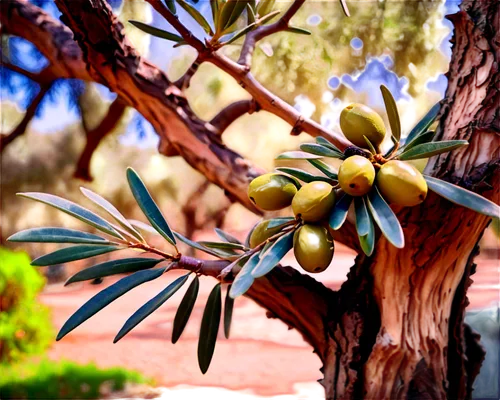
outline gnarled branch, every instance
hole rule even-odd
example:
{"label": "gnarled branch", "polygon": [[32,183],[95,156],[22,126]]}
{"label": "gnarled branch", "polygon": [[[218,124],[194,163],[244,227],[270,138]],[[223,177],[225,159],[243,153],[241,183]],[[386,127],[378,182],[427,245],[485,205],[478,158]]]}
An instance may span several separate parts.
{"label": "gnarled branch", "polygon": [[259,111],[259,107],[255,100],[251,99],[252,100],[243,100],[235,102],[229,105],[219,112],[210,122],[210,123],[217,131],[219,135],[222,135],[227,128],[237,119],[247,113],[251,114],[254,112]]}

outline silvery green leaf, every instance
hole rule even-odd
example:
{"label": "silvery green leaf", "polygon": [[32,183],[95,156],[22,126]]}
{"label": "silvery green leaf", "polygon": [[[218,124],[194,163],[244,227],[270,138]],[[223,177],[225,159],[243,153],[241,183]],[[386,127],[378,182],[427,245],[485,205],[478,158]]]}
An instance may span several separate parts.
{"label": "silvery green leaf", "polygon": [[123,247],[104,245],[93,245],[88,244],[84,245],[77,245],[57,250],[48,254],[39,257],[32,261],[30,265],[37,266],[49,266],[88,258],[123,249]]}
{"label": "silvery green leaf", "polygon": [[173,325],[172,334],[172,343],[175,344],[181,336],[193,310],[198,295],[199,289],[199,280],[198,276],[195,276],[184,296],[179,306],[175,316]]}
{"label": "silvery green leaf", "polygon": [[177,0],[177,1],[182,8],[204,29],[207,34],[212,35],[214,34],[210,25],[203,15],[194,7],[190,4],[188,3],[184,0]]}
{"label": "silvery green leaf", "polygon": [[329,220],[329,224],[332,229],[337,230],[341,227],[346,220],[349,208],[354,198],[347,194],[344,194],[336,203],[330,215]]}
{"label": "silvery green leaf", "polygon": [[48,243],[64,243],[87,244],[97,244],[104,245],[113,243],[106,239],[96,235],[89,233],[71,229],[54,227],[46,227],[42,228],[34,228],[21,231],[14,234],[7,239],[7,241],[14,242]]}
{"label": "silvery green leaf", "polygon": [[308,183],[316,181],[322,181],[327,182],[331,184],[335,184],[334,180],[330,178],[322,176],[317,176],[297,168],[280,167],[275,170],[285,173],[294,177],[304,182]]}
{"label": "silvery green leaf", "polygon": [[320,159],[323,157],[309,153],[300,151],[289,151],[279,155],[275,158],[276,160],[289,159],[295,160],[310,159]]}
{"label": "silvery green leaf", "polygon": [[328,177],[334,180],[338,179],[337,171],[327,164],[320,160],[312,159],[306,160]]}
{"label": "silvery green leaf", "polygon": [[178,42],[184,41],[182,37],[176,34],[168,32],[163,30],[141,22],[133,20],[129,20],[129,24],[130,23],[137,28],[153,36],[163,39],[171,41]]}
{"label": "silvery green leaf", "polygon": [[234,299],[231,297],[229,295],[231,289],[231,285],[229,285],[227,289],[224,306],[224,334],[227,340],[228,338],[229,340],[233,311],[234,305]]}
{"label": "silvery green leaf", "polygon": [[417,124],[410,132],[406,138],[404,143],[410,143],[416,138],[421,135],[425,133],[430,126],[434,123],[441,108],[441,104],[437,102],[429,111]]}
{"label": "silvery green leaf", "polygon": [[215,231],[217,235],[220,239],[229,243],[232,243],[242,245],[242,244],[237,238],[230,234],[218,228],[215,228]]}
{"label": "silvery green leaf", "polygon": [[407,151],[404,151],[398,158],[401,160],[410,160],[426,158],[432,157],[432,156],[443,153],[468,145],[468,142],[464,140],[451,140],[447,141],[444,141],[425,143],[417,145]]}
{"label": "silvery green leaf", "polygon": [[244,294],[250,288],[253,283],[255,278],[251,275],[260,260],[259,255],[261,253],[256,253],[251,256],[249,260],[246,262],[233,281],[229,294],[233,299]]}
{"label": "silvery green leaf", "polygon": [[199,337],[198,348],[198,360],[200,369],[203,374],[206,373],[210,365],[214,352],[220,323],[222,306],[221,293],[221,284],[218,282],[212,290],[207,301],[202,320]]}
{"label": "silvery green leaf", "polygon": [[354,197],[354,204],[356,224],[356,229],[359,236],[364,236],[368,234],[370,229],[370,216],[366,206],[365,201],[363,197]]}
{"label": "silvery green leaf", "polygon": [[339,158],[344,156],[343,153],[337,151],[332,149],[332,148],[317,144],[311,143],[306,143],[299,146],[301,150],[306,152],[324,157],[326,157]]}
{"label": "silvery green leaf", "polygon": [[286,31],[292,33],[306,35],[311,35],[311,31],[308,30],[303,28],[291,26],[290,26],[286,28]]}
{"label": "silvery green leaf", "polygon": [[275,217],[277,218],[270,219],[267,225],[266,231],[267,230],[280,226],[281,226],[295,220],[295,218],[291,217]]}
{"label": "silvery green leaf", "polygon": [[401,137],[401,126],[400,119],[397,107],[396,102],[392,94],[386,86],[382,85],[380,87],[385,105],[387,113],[391,128],[392,135],[399,141]]}
{"label": "silvery green leaf", "polygon": [[276,240],[266,251],[261,253],[260,260],[258,264],[252,272],[252,275],[255,279],[263,276],[270,272],[280,261],[288,252],[293,246],[293,239],[294,231],[285,234]]}
{"label": "silvery green leaf", "polygon": [[371,216],[370,214],[368,215],[369,219],[369,229],[367,234],[363,236],[359,236],[360,245],[363,251],[367,256],[371,256],[373,254],[375,242],[375,231],[373,221]]}
{"label": "silvery green leaf", "polygon": [[407,144],[406,144],[399,150],[397,154],[399,155],[405,152],[418,145],[425,143],[431,142],[436,132],[432,131],[428,131],[416,137],[412,141]]}
{"label": "silvery green leaf", "polygon": [[325,138],[321,137],[316,137],[316,140],[317,144],[327,147],[341,154],[343,154],[343,152],[339,149],[332,143]]}

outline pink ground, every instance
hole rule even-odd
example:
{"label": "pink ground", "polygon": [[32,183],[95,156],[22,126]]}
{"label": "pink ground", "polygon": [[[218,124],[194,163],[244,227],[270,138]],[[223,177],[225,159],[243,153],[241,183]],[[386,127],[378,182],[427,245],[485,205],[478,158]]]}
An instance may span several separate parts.
{"label": "pink ground", "polygon": [[[100,313],[93,317],[52,347],[48,355],[54,359],[69,359],[84,363],[92,361],[103,367],[122,366],[139,370],[155,379],[158,385],[170,387],[183,384],[195,386],[217,386],[232,390],[249,389],[259,395],[272,395],[294,393],[293,384],[300,382],[314,382],[321,377],[319,360],[295,330],[289,331],[281,321],[266,318],[264,310],[245,297],[236,299],[231,336],[229,340],[224,339],[221,328],[212,365],[205,376],[198,370],[196,354],[198,331],[205,301],[215,282],[211,277],[202,279],[199,298],[185,332],[176,345],[170,343],[172,323],[178,305],[184,292],[185,287],[164,305],[117,344],[111,344],[115,335],[130,315],[145,302],[164,288],[167,280],[171,281],[181,273],[171,272],[164,278],[142,285],[113,303]],[[41,296],[42,301],[52,308],[54,322],[58,330],[73,312],[93,295],[117,279],[107,278],[101,286],[94,286],[87,283],[68,286],[50,285]],[[498,260],[481,259],[478,263],[477,273],[473,278],[475,282],[470,293],[471,304],[469,309],[486,307],[498,301],[500,276]],[[335,265],[315,277],[329,287],[336,288],[340,285],[353,261],[353,255],[339,248],[335,257]],[[285,264],[294,265],[292,257],[285,260]]]}

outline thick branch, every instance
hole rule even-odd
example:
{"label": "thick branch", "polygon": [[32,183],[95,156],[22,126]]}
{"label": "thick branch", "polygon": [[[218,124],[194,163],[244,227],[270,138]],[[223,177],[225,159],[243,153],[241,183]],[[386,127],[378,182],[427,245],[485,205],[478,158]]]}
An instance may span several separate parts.
{"label": "thick branch", "polygon": [[209,123],[217,130],[218,134],[222,135],[227,128],[237,119],[247,113],[251,114],[254,112],[259,110],[257,103],[253,100],[244,100],[238,101],[229,105],[219,112]]}
{"label": "thick branch", "polygon": [[31,103],[28,107],[22,120],[13,131],[9,134],[0,136],[0,153],[4,151],[7,146],[18,137],[24,134],[28,125],[31,121],[34,116],[39,105],[43,99],[48,90],[50,89],[51,85],[45,86],[40,86],[40,90]]}
{"label": "thick branch", "polygon": [[239,57],[238,64],[240,64],[250,68],[253,54],[257,42],[268,36],[281,31],[286,30],[291,19],[305,2],[305,0],[295,0],[282,17],[276,22],[272,24],[260,26],[247,34]]}
{"label": "thick branch", "polygon": [[108,112],[100,123],[93,129],[86,131],[86,144],[78,161],[74,176],[77,178],[87,181],[92,181],[92,177],[90,173],[90,163],[93,154],[104,137],[106,137],[117,125],[125,113],[126,107],[125,103],[119,98],[111,103]]}

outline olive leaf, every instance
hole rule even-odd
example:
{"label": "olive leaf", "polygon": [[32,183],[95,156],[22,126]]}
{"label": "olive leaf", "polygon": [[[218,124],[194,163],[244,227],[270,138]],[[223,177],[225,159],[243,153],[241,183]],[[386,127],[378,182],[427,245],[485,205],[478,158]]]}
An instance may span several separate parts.
{"label": "olive leaf", "polygon": [[293,160],[310,159],[320,159],[323,157],[309,153],[300,151],[289,151],[283,153],[279,155],[275,158],[276,160],[289,159]]}
{"label": "olive leaf", "polygon": [[207,248],[221,249],[224,250],[245,250],[247,249],[244,245],[240,244],[224,242],[223,242],[222,242],[200,241],[199,244]]}
{"label": "olive leaf", "polygon": [[189,246],[201,251],[219,258],[228,258],[234,256],[235,254],[233,251],[229,252],[219,249],[209,248],[202,245],[188,238],[177,232],[174,232],[175,237],[182,242]]}
{"label": "olive leaf", "polygon": [[215,231],[218,237],[222,240],[229,243],[237,244],[242,245],[242,244],[237,238],[230,234],[221,230],[222,229],[216,228],[215,227]]}
{"label": "olive leaf", "polygon": [[418,145],[425,143],[431,142],[436,132],[432,131],[428,131],[416,137],[410,142],[402,147],[398,152],[398,156],[404,152],[405,152]]}
{"label": "olive leaf", "polygon": [[364,236],[368,234],[370,230],[370,216],[366,206],[365,201],[363,197],[355,197],[354,200],[355,217],[356,225],[356,229],[359,236]]}
{"label": "olive leaf", "polygon": [[227,41],[221,40],[221,42],[222,44],[227,45],[231,44],[241,37],[248,33],[249,31],[253,29],[256,25],[255,23],[252,23],[234,34],[230,39],[226,40]]}
{"label": "olive leaf", "polygon": [[137,28],[153,36],[163,39],[171,41],[178,42],[176,43],[183,41],[183,38],[180,36],[152,26],[135,20],[129,20],[129,24],[130,23]]}
{"label": "olive leaf", "polygon": [[360,245],[363,251],[367,256],[371,256],[373,254],[375,242],[375,231],[374,227],[373,220],[370,214],[368,214],[368,231],[367,235],[359,236]]}
{"label": "olive leaf", "polygon": [[273,269],[288,252],[293,246],[293,239],[294,231],[290,232],[285,234],[279,238],[269,247],[267,251],[263,251],[260,257],[260,260],[258,264],[252,272],[252,276],[256,279],[265,275]]}
{"label": "olive leaf", "polygon": [[217,0],[210,0],[210,4],[214,26],[216,27],[218,26],[219,10],[219,1]]}
{"label": "olive leaf", "polygon": [[432,156],[443,153],[468,145],[468,142],[464,140],[451,140],[447,141],[444,141],[425,143],[417,145],[408,150],[403,152],[398,158],[401,160],[410,160],[426,158],[432,157]]}
{"label": "olive leaf", "polygon": [[310,143],[307,143],[300,145],[300,149],[306,152],[324,157],[326,157],[339,158],[345,156],[340,152],[332,149],[332,148],[324,146],[319,144]]}
{"label": "olive leaf", "polygon": [[80,191],[90,200],[103,209],[115,219],[122,227],[127,232],[134,237],[140,241],[144,243],[144,239],[136,229],[134,229],[130,222],[118,211],[115,206],[98,194],[81,186]]}
{"label": "olive leaf", "polygon": [[373,155],[377,154],[378,152],[375,147],[371,142],[366,135],[363,135],[363,137],[370,151]]}
{"label": "olive leaf", "polygon": [[119,239],[124,239],[124,237],[107,221],[98,215],[87,209],[77,204],[70,201],[51,194],[29,192],[31,193],[18,193],[17,195],[43,203],[53,207],[78,219],[83,222]]}
{"label": "olive leaf", "polygon": [[166,268],[157,269],[140,271],[134,273],[121,279],[117,282],[93,296],[93,297],[78,309],[66,322],[58,333],[56,340],[59,341],[70,332],[102,309],[121,296],[137,286],[146,282],[156,279],[162,275]]}
{"label": "olive leaf", "polygon": [[251,275],[253,271],[259,262],[260,260],[258,252],[253,255],[250,258],[244,265],[234,279],[229,292],[230,297],[234,299],[239,296],[243,295],[249,289],[253,283],[255,278]]}
{"label": "olive leaf", "polygon": [[311,31],[308,30],[303,28],[291,26],[288,26],[285,30],[288,32],[298,34],[307,35],[311,35]]}
{"label": "olive leaf", "polygon": [[315,181],[322,181],[327,182],[331,184],[335,184],[335,181],[330,178],[322,176],[317,176],[297,168],[280,167],[275,170],[285,173],[294,177],[304,182],[309,183]]}
{"label": "olive leaf", "polygon": [[169,10],[175,15],[176,14],[176,10],[175,1],[173,0],[165,0],[166,5]]}
{"label": "olive leaf", "polygon": [[177,0],[180,6],[202,27],[207,34],[212,35],[214,34],[210,25],[203,15],[195,8],[184,0]]}
{"label": "olive leaf", "polygon": [[229,295],[231,289],[231,285],[229,285],[227,289],[224,305],[224,334],[227,340],[228,338],[229,340],[233,311],[234,305],[234,299],[231,297]]}
{"label": "olive leaf", "polygon": [[34,228],[21,231],[14,234],[7,239],[7,241],[14,242],[48,243],[63,243],[86,244],[90,244],[109,245],[113,243],[97,235],[72,229],[53,227],[46,227],[42,228]]}
{"label": "olive leaf", "polygon": [[138,258],[128,258],[108,261],[103,263],[98,264],[82,270],[73,275],[65,282],[65,286],[75,282],[84,281],[119,274],[129,273],[152,268],[164,260],[160,258]]}
{"label": "olive leaf", "polygon": [[341,150],[339,149],[332,143],[325,138],[321,137],[317,137],[316,140],[317,144],[327,147],[341,154],[343,154]]}
{"label": "olive leaf", "polygon": [[172,334],[172,343],[175,344],[181,336],[193,310],[199,291],[199,280],[198,276],[195,276],[184,296],[179,306],[174,319]]}
{"label": "olive leaf", "polygon": [[190,273],[180,277],[175,280],[157,295],[147,302],[141,307],[128,319],[115,337],[112,343],[116,343],[127,334],[148,316],[155,311],[179,290],[186,282],[190,274]]}
{"label": "olive leaf", "polygon": [[60,249],[45,255],[39,257],[32,261],[30,265],[37,266],[46,266],[59,264],[73,261],[88,258],[123,249],[123,247],[106,245],[93,245],[88,244],[84,245],[78,245]]}
{"label": "olive leaf", "polygon": [[367,196],[367,201],[368,207],[374,220],[381,230],[384,235],[391,244],[398,248],[404,248],[404,236],[403,231],[397,217],[378,191],[378,189],[375,185]]}
{"label": "olive leaf", "polygon": [[222,301],[221,300],[221,284],[219,283],[214,286],[209,296],[203,315],[199,337],[198,348],[198,359],[200,370],[204,375],[207,371],[212,359],[215,348],[220,322],[221,316]]}
{"label": "olive leaf", "polygon": [[339,0],[340,2],[340,4],[344,13],[347,17],[350,17],[350,13],[345,0]]}
{"label": "olive leaf", "polygon": [[175,238],[168,224],[157,205],[154,201],[142,180],[136,172],[131,168],[127,168],[127,178],[133,195],[141,209],[151,224],[167,241],[173,245],[177,244]]}
{"label": "olive leaf", "polygon": [[381,84],[380,88],[383,98],[391,128],[392,135],[399,141],[401,137],[401,126],[400,119],[397,107],[396,102],[392,94],[386,86],[382,85]]}
{"label": "olive leaf", "polygon": [[257,21],[260,26],[265,24],[271,20],[275,17],[280,14],[280,11],[278,10],[271,12],[263,16],[260,16],[258,21]]}
{"label": "olive leaf", "polygon": [[272,10],[275,4],[275,0],[262,0],[258,2],[257,10],[257,14],[261,17],[270,13]]}
{"label": "olive leaf", "polygon": [[493,218],[500,218],[500,207],[489,200],[475,193],[450,183],[430,176],[424,175],[424,179],[426,180],[429,189],[453,203],[470,209]]}
{"label": "olive leaf", "polygon": [[246,7],[246,1],[242,0],[227,0],[224,4],[220,12],[220,16],[218,22],[217,30],[221,33],[233,25],[242,14]]}
{"label": "olive leaf", "polygon": [[329,224],[332,229],[337,230],[342,226],[345,221],[347,217],[348,211],[354,198],[347,194],[344,194],[337,202],[334,207],[330,215],[329,220]]}
{"label": "olive leaf", "polygon": [[275,217],[277,218],[270,219],[267,225],[266,230],[267,230],[281,226],[287,224],[292,221],[296,219],[292,217]]}
{"label": "olive leaf", "polygon": [[[255,3],[252,7],[251,2],[248,2],[246,6],[247,8],[247,18],[248,24],[252,24],[256,22],[255,7]],[[255,1],[253,2],[254,4],[255,2]]]}
{"label": "olive leaf", "polygon": [[307,160],[307,161],[328,177],[334,180],[338,180],[338,171],[337,171],[327,164],[320,160],[313,159]]}
{"label": "olive leaf", "polygon": [[417,124],[410,132],[404,141],[404,143],[411,143],[415,139],[426,132],[429,127],[434,123],[441,108],[441,104],[437,102],[428,112]]}

